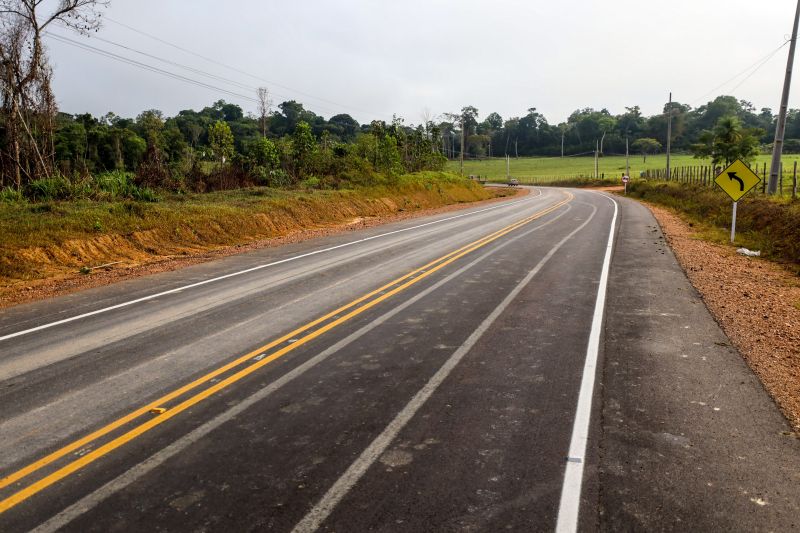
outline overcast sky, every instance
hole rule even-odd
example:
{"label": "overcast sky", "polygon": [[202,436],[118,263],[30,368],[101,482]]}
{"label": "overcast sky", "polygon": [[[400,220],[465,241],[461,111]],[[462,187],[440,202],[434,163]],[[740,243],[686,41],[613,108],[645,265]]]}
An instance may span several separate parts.
{"label": "overcast sky", "polygon": [[[795,0],[604,0],[449,0],[240,0],[232,3],[207,0],[113,0],[104,13],[112,19],[254,76],[250,77],[204,60],[107,20],[95,36],[238,83],[212,79],[95,39],[82,37],[57,28],[53,32],[185,76],[253,98],[257,85],[270,87],[276,104],[293,98],[324,117],[347,112],[362,123],[397,114],[410,123],[419,123],[426,108],[434,117],[473,104],[483,117],[494,110],[506,118],[523,115],[534,106],[553,124],[563,121],[578,107],[608,108],[613,114],[624,112],[624,106],[639,105],[647,116],[661,111],[671,89],[676,100],[696,107],[723,93],[751,101],[757,108],[778,106],[788,49],[786,45],[742,84],[745,75],[725,83],[772,53],[790,36]],[[61,111],[134,116],[145,109],[158,108],[169,116],[188,108],[199,109],[221,98],[255,112],[255,103],[246,99],[162,76],[50,39],[47,44],[55,71],[54,86]],[[800,107],[800,78],[793,89],[790,107]]]}

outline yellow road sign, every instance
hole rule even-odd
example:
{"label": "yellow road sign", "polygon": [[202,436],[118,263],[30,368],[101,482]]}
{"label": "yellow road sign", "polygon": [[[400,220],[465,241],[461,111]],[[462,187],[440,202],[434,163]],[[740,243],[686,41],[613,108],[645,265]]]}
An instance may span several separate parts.
{"label": "yellow road sign", "polygon": [[737,202],[752,189],[762,181],[744,162],[738,159],[728,167],[715,179],[715,183],[732,198],[734,202]]}

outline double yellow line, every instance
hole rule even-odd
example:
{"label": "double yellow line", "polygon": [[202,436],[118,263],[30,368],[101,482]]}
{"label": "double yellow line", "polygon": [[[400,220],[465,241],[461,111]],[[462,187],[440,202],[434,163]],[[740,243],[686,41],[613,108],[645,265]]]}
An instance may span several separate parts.
{"label": "double yellow line", "polygon": [[[575,197],[567,192],[567,198],[549,207],[432,261],[339,308],[332,311],[244,355],[81,438],[59,449],[0,480],[0,491],[37,471],[82,448],[152,411],[156,410],[159,414],[100,446],[0,501],[0,513],[4,512],[166,421],[253,373],[259,369],[401,292],[464,256],[535,220],[553,212],[571,201]],[[255,362],[219,381],[177,404],[164,410],[163,406],[254,358]],[[265,352],[290,341],[290,343],[267,356]]]}

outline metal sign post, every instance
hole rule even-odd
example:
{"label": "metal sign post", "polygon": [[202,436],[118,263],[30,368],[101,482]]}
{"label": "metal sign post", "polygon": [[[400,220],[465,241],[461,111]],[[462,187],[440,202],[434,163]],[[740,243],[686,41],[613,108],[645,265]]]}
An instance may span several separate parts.
{"label": "metal sign post", "polygon": [[717,176],[715,182],[733,201],[731,232],[731,244],[735,239],[735,235],[738,201],[761,182],[761,178],[757,175],[742,161],[737,159]]}

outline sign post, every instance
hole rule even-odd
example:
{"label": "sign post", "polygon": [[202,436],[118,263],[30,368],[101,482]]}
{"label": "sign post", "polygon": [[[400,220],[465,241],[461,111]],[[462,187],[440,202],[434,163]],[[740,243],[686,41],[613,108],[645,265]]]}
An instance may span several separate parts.
{"label": "sign post", "polygon": [[630,179],[628,175],[626,174],[624,175],[623,175],[622,179],[624,186],[624,194],[627,195],[627,185]]}
{"label": "sign post", "polygon": [[731,242],[733,243],[735,239],[736,221],[738,201],[762,181],[742,160],[737,159],[716,177],[715,182],[724,192],[730,196],[733,201],[731,232]]}

